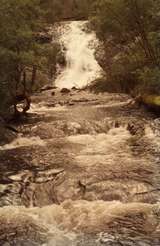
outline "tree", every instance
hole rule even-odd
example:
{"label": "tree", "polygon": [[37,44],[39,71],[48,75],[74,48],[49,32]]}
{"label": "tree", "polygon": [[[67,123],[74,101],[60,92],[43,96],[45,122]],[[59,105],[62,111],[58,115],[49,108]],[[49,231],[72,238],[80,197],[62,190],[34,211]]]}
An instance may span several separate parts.
{"label": "tree", "polygon": [[45,20],[45,16],[46,12],[41,9],[41,0],[1,0],[0,11],[0,31],[2,35],[0,37],[0,80],[1,94],[3,94],[3,103],[1,103],[1,107],[0,111],[6,110],[9,106],[13,104],[17,95],[22,93],[27,97],[28,92],[32,91],[32,88],[35,82],[36,78],[37,70],[46,70],[46,66],[48,62],[48,57],[45,52],[46,48],[45,44],[41,40],[40,33],[44,32],[47,24]]}
{"label": "tree", "polygon": [[160,4],[158,1],[150,0],[118,0],[114,1],[110,0],[102,0],[100,1],[94,1],[93,8],[93,14],[91,20],[92,25],[103,44],[105,57],[101,62],[101,64],[105,70],[110,81],[120,81],[123,83],[127,81],[129,89],[129,86],[132,90],[136,83],[140,83],[144,84],[141,79],[145,68],[151,69],[158,68],[160,64],[159,55],[160,55],[159,46],[159,24]]}

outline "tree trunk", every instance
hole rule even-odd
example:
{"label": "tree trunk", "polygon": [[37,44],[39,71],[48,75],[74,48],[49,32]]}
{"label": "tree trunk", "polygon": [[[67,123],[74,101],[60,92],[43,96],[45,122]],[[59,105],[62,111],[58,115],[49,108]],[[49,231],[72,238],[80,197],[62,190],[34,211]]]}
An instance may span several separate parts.
{"label": "tree trunk", "polygon": [[35,84],[37,72],[37,66],[33,65],[32,74],[31,85],[31,89],[33,89],[34,84]]}

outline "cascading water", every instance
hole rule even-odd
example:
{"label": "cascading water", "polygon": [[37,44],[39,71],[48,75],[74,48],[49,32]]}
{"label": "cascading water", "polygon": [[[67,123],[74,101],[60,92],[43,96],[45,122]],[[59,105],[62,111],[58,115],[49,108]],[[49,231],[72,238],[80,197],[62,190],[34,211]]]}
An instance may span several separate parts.
{"label": "cascading water", "polygon": [[[160,218],[160,183],[159,170],[160,156],[159,152],[160,148],[159,120],[154,120],[152,115],[130,103],[131,99],[128,95],[103,93],[95,95],[87,90],[72,90],[67,94],[62,94],[59,88],[53,91],[46,91],[33,97],[34,102],[30,111],[30,116],[26,118],[24,125],[18,129],[24,133],[11,143],[0,147],[0,245],[7,246],[101,246],[121,245],[144,246],[160,246],[159,225]],[[94,51],[89,44],[96,39],[93,33],[85,33],[83,29],[86,22],[72,22],[63,24],[62,30],[64,34],[62,40],[67,50],[67,66],[55,82],[58,87],[81,87],[89,83],[99,75],[100,69],[94,57]]]}
{"label": "cascading water", "polygon": [[87,85],[97,78],[101,74],[101,69],[96,60],[94,55],[96,42],[96,37],[94,33],[86,33],[84,29],[87,22],[83,21],[74,21],[69,23],[65,23],[61,31],[61,36],[60,40],[66,49],[66,60],[67,64],[66,67],[58,77],[55,83],[57,87],[64,88],[70,88],[74,87],[81,88]]}

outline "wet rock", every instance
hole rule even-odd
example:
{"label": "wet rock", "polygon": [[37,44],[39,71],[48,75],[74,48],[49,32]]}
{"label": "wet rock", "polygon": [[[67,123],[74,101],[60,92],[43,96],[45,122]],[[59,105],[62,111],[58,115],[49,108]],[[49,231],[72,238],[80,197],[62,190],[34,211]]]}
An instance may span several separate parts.
{"label": "wet rock", "polygon": [[72,102],[69,102],[68,104],[69,106],[73,106],[76,105]]}
{"label": "wet rock", "polygon": [[53,88],[55,91],[58,87],[57,86],[53,86]]}
{"label": "wet rock", "polygon": [[9,143],[14,140],[15,137],[17,136],[16,129],[12,128],[14,127],[8,126],[6,125],[4,120],[1,117],[0,119],[0,145],[3,145]]}
{"label": "wet rock", "polygon": [[59,101],[59,105],[62,106],[63,106],[67,103],[64,101]]}
{"label": "wet rock", "polygon": [[127,129],[130,133],[132,136],[143,136],[145,133],[145,128],[143,123],[142,122],[136,123],[138,122],[129,122],[127,128]]}
{"label": "wet rock", "polygon": [[60,92],[63,94],[67,94],[70,93],[70,90],[66,88],[62,88]]}
{"label": "wet rock", "polygon": [[141,101],[147,108],[148,109],[154,112],[158,115],[160,115],[160,96],[158,95],[148,95],[141,97]]}
{"label": "wet rock", "polygon": [[117,121],[115,121],[115,128],[119,128],[120,127],[120,123]]}
{"label": "wet rock", "polygon": [[50,107],[55,107],[57,105],[54,103],[49,103],[45,106]]}
{"label": "wet rock", "polygon": [[72,86],[72,90],[76,91],[80,91],[79,90],[78,88],[74,86],[73,88]]}
{"label": "wet rock", "polygon": [[40,89],[40,92],[46,91],[54,89],[54,87],[49,85],[48,85],[44,86],[44,87]]}

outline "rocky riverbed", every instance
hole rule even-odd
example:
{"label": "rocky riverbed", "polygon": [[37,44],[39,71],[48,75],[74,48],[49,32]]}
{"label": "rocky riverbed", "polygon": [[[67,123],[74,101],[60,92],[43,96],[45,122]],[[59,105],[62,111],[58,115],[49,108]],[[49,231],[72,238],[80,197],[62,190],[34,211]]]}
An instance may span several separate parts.
{"label": "rocky riverbed", "polygon": [[80,246],[119,245],[160,245],[160,226],[159,222],[160,216],[160,177],[159,173],[160,153],[159,119],[150,113],[132,103],[129,96],[122,94],[94,94],[84,90],[73,90],[63,95],[58,88],[44,91],[32,97],[33,104],[30,111],[21,123],[14,123],[14,127],[21,133],[10,143],[0,147],[0,171],[1,175],[0,182],[0,221],[1,225],[0,232],[0,245],[28,245]]}

